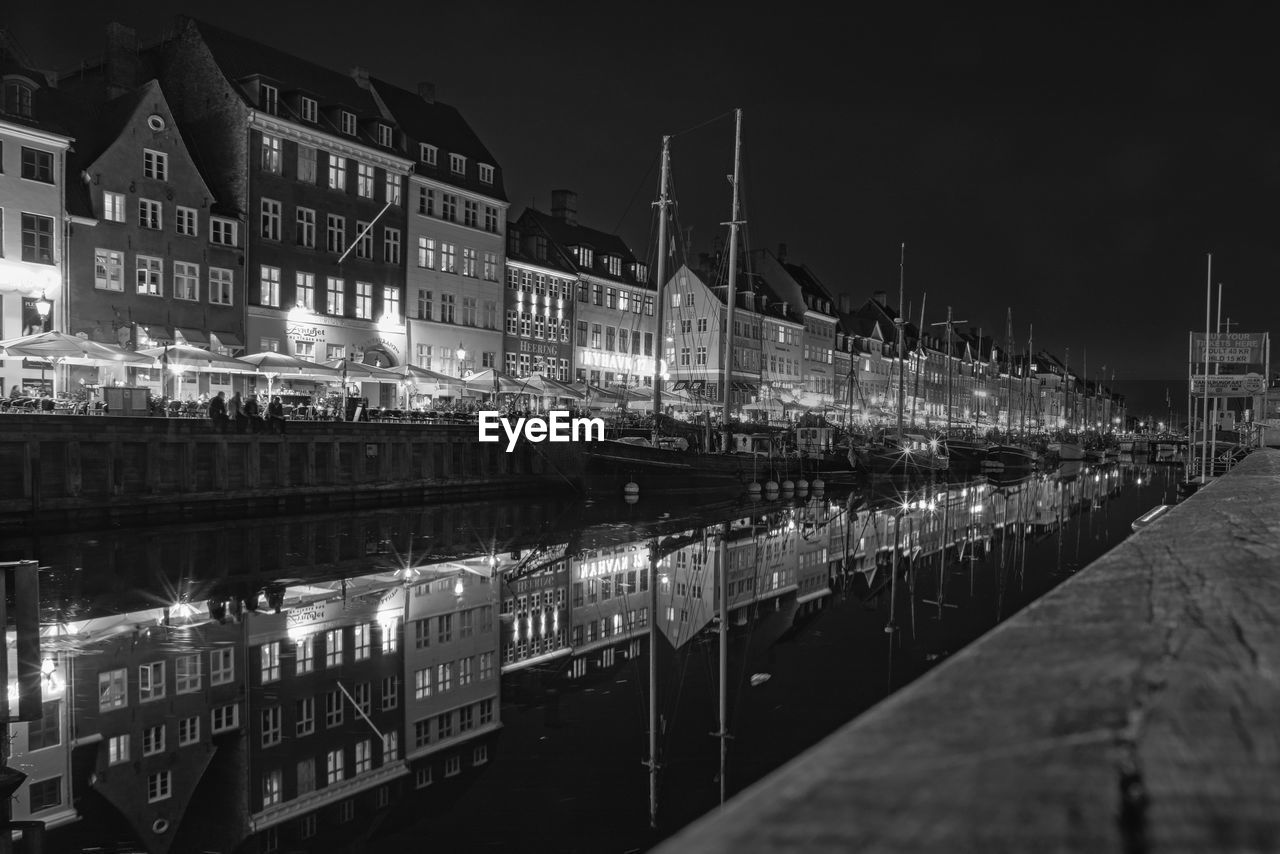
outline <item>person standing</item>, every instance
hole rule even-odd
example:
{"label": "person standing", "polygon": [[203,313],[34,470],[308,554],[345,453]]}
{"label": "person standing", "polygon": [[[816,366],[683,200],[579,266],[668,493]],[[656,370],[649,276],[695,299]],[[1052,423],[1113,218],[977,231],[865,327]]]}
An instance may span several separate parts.
{"label": "person standing", "polygon": [[227,410],[224,392],[220,391],[209,401],[208,416],[213,423],[217,432],[226,432],[227,420]]}
{"label": "person standing", "polygon": [[236,433],[244,433],[245,427],[246,417],[244,413],[242,398],[240,392],[236,391],[229,400],[228,405],[228,416],[233,425]]}
{"label": "person standing", "polygon": [[273,396],[267,408],[267,415],[270,432],[284,435],[286,423],[284,410],[282,402],[279,396]]}
{"label": "person standing", "polygon": [[244,402],[243,407],[243,411],[251,433],[259,433],[263,425],[259,406],[256,395],[251,394]]}

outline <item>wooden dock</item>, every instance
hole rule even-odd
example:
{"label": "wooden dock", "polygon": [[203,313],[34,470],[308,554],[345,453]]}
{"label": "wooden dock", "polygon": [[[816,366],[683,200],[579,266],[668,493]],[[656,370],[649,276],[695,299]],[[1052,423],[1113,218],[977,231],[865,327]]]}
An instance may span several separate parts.
{"label": "wooden dock", "polygon": [[[1280,852],[1280,451],[1264,448],[1020,613],[655,850],[662,852],[1051,852]],[[832,673],[834,691],[843,675]]]}

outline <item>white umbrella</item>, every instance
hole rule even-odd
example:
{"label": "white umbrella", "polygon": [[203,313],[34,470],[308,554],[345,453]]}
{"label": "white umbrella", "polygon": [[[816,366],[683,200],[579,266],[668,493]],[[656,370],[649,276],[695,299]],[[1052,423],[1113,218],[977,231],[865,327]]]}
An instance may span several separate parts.
{"label": "white umbrella", "polygon": [[155,359],[116,346],[93,341],[85,337],[55,331],[51,331],[0,341],[0,356],[44,359],[55,364],[84,365],[96,367],[123,364],[153,366]]}
{"label": "white umbrella", "polygon": [[146,355],[156,360],[161,365],[161,370],[175,373],[177,386],[175,396],[180,397],[182,374],[187,371],[215,373],[254,373],[255,369],[234,358],[187,344],[172,344],[167,346],[150,348],[138,351],[139,355]]}
{"label": "white umbrella", "polygon": [[332,379],[341,375],[338,370],[286,354],[273,351],[265,351],[235,358],[240,362],[253,366],[254,372],[268,377],[268,395],[272,393],[274,378],[278,376],[295,376],[300,378],[321,379]]}

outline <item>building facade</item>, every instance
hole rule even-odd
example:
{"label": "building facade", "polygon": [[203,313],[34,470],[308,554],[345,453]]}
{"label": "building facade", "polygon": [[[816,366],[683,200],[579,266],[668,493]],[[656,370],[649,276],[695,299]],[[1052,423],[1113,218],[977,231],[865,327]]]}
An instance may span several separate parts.
{"label": "building facade", "polygon": [[577,273],[570,261],[562,257],[542,234],[525,235],[517,224],[511,223],[508,227],[504,308],[505,325],[503,367],[508,374],[519,377],[541,374],[565,382],[573,379],[571,368],[574,361],[573,338],[577,285]]}
{"label": "building facade", "polygon": [[[18,47],[0,35],[0,199],[0,340],[54,329],[66,331],[67,291],[63,184],[66,172],[65,162],[72,137],[44,114],[51,90],[49,77],[30,66]],[[0,360],[0,381],[6,392],[15,386],[29,393],[52,390],[52,377],[46,380],[40,366],[21,359]],[[45,317],[40,315],[41,300],[46,300],[50,307]]]}

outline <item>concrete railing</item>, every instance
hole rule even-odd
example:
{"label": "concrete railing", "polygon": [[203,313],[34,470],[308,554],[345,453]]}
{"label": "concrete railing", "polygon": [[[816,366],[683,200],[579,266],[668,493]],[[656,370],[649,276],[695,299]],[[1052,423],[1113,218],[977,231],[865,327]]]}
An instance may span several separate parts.
{"label": "concrete railing", "polygon": [[658,852],[955,852],[960,851],[1199,852],[1280,850],[1280,451],[1260,449],[1224,478],[1215,481],[1014,617],[659,847]]}

